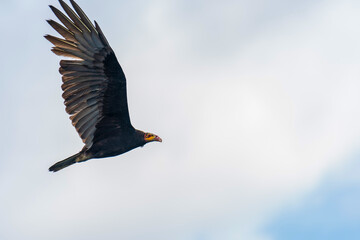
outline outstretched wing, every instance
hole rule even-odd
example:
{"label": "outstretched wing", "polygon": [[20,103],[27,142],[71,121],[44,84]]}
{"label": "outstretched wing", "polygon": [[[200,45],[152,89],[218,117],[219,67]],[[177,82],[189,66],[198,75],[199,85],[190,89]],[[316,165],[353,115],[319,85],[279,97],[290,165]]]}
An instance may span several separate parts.
{"label": "outstretched wing", "polygon": [[126,79],[121,67],[116,58],[114,53],[96,21],[94,26],[79,6],[73,0],[69,0],[76,12],[75,13],[64,1],[60,0],[59,1],[67,16],[53,6],[49,6],[63,25],[49,19],[48,22],[63,38],[59,38],[49,35],[44,36],[55,46],[51,50],[58,55],[72,58],[76,60],[61,60],[59,70],[62,75],[63,84],[62,85],[64,102],[66,106],[66,112],[71,115],[70,118],[77,131],[85,144],[85,148],[90,148],[95,141],[99,141],[107,136],[119,131],[125,131],[134,129],[131,124],[128,110],[126,88]]}

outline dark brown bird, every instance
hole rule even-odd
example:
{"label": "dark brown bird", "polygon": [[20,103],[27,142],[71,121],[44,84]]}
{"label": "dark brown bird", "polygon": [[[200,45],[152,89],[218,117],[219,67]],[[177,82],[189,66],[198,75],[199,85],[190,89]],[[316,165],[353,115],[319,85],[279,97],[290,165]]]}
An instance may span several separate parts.
{"label": "dark brown bird", "polygon": [[55,172],[75,163],[86,161],[93,158],[101,158],[115,156],[126,152],[152,141],[162,142],[161,138],[153,134],[144,132],[136,129],[131,125],[128,109],[126,87],[126,79],[121,67],[114,53],[96,21],[94,26],[79,6],[74,1],[70,0],[75,12],[63,1],[59,1],[67,16],[51,5],[50,8],[63,25],[51,20],[46,21],[64,38],[59,38],[49,35],[43,36],[55,46],[51,50],[57,55],[75,59],[73,60],[61,60],[59,71],[62,75],[62,87],[65,106],[73,125],[85,144],[80,152],[51,166],[48,170]]}

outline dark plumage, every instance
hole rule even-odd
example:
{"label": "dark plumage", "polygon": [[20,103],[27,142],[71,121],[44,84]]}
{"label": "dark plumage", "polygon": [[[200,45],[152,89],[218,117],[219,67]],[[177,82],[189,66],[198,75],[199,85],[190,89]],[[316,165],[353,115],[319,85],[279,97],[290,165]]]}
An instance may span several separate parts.
{"label": "dark plumage", "polygon": [[66,111],[85,145],[80,152],[51,166],[48,170],[55,172],[77,162],[82,162],[94,158],[101,158],[115,156],[121,154],[152,141],[163,141],[158,136],[135,129],[131,124],[128,109],[126,89],[126,79],[121,67],[114,53],[96,21],[94,26],[79,6],[74,1],[70,0],[75,12],[63,1],[59,1],[67,16],[51,5],[50,8],[63,25],[51,20],[47,21],[64,39],[48,35],[44,37],[54,45],[52,51],[57,55],[72,58],[77,60],[61,60],[59,71],[62,75],[63,84],[62,85],[63,95]]}

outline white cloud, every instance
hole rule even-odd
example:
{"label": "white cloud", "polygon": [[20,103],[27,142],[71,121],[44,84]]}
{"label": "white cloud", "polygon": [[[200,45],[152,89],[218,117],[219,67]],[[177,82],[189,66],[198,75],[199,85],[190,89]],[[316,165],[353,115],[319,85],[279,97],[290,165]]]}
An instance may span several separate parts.
{"label": "white cloud", "polygon": [[[33,131],[23,124],[18,134],[39,134],[37,143],[22,140],[24,152],[13,153],[18,162],[3,166],[8,172],[2,177],[4,194],[9,198],[0,200],[3,214],[0,218],[3,238],[58,239],[190,239],[243,239],[266,240],[271,238],[261,233],[261,228],[278,209],[291,203],[313,188],[328,170],[336,166],[359,143],[360,129],[358,124],[360,117],[358,89],[360,73],[358,69],[360,49],[358,45],[360,32],[357,28],[359,6],[350,1],[315,4],[305,15],[286,16],[267,25],[243,41],[229,41],[231,50],[217,59],[218,49],[211,48],[227,41],[209,38],[206,43],[199,35],[191,35],[191,24],[182,24],[179,20],[187,14],[177,12],[173,5],[161,1],[148,7],[142,17],[148,31],[133,41],[133,52],[127,50],[120,58],[128,79],[130,110],[133,123],[138,128],[158,133],[165,141],[161,144],[152,144],[112,159],[94,160],[65,170],[54,175],[45,172],[48,165],[69,153],[82,147],[70,124],[66,124],[65,114],[58,113]],[[235,8],[225,23],[239,20],[233,12],[241,6],[229,0],[228,5]],[[63,111],[62,107],[40,103],[41,110]],[[248,4],[254,19],[264,19],[257,15],[253,4]],[[127,48],[109,38],[115,50]],[[19,120],[29,113],[19,111]],[[60,94],[50,97],[54,102],[60,98]],[[41,102],[41,97],[32,95],[31,91],[29,95]],[[44,63],[48,67],[56,71],[53,64]],[[222,30],[232,36],[231,28]],[[51,133],[47,130],[54,127],[54,120],[57,127]],[[200,25],[211,28],[204,20]],[[38,81],[48,81],[49,75]],[[35,118],[28,121],[36,126]],[[102,26],[101,16],[96,16]],[[179,28],[174,28],[171,23],[176,23]],[[38,113],[44,118],[47,113]],[[50,47],[44,43],[41,48]],[[15,107],[22,109],[25,105]]]}

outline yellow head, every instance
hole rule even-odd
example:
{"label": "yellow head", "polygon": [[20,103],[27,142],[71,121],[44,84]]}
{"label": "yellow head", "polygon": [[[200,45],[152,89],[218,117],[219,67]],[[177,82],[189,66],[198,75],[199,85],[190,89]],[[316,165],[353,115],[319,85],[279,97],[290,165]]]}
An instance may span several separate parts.
{"label": "yellow head", "polygon": [[154,134],[150,133],[144,133],[144,139],[146,142],[150,142],[155,141],[162,142],[162,139],[158,136]]}

